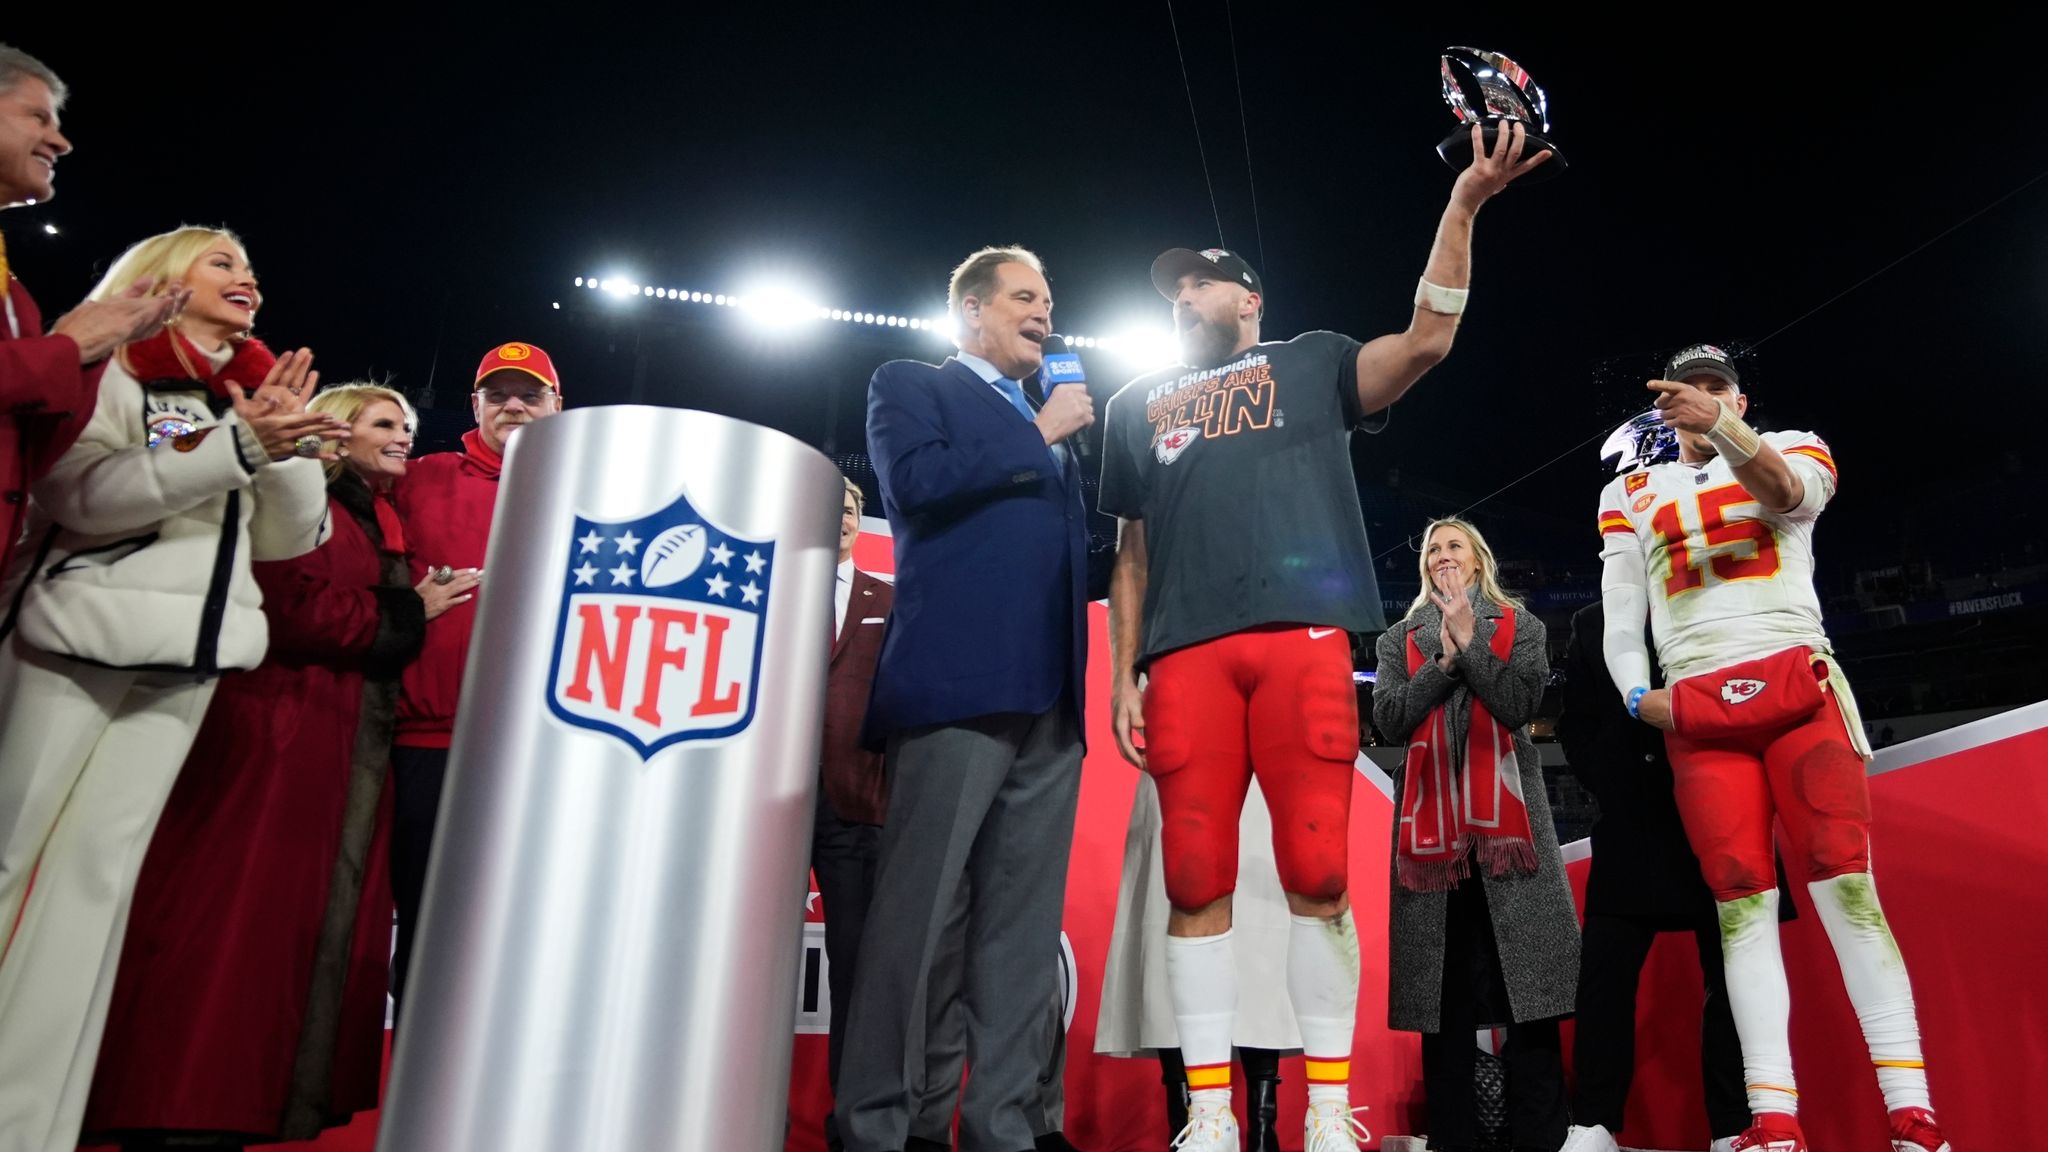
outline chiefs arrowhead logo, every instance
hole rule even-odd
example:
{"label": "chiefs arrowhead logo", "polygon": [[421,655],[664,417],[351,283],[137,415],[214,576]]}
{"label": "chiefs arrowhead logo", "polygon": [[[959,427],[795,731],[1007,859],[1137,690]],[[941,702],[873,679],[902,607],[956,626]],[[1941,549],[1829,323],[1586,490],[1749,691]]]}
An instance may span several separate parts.
{"label": "chiefs arrowhead logo", "polygon": [[618,738],[645,759],[676,741],[727,739],[741,734],[751,725],[775,554],[774,542],[746,540],[711,525],[681,496],[668,506],[636,518],[612,522],[574,516],[568,560],[563,573],[548,704],[556,718]]}
{"label": "chiefs arrowhead logo", "polygon": [[1728,703],[1732,705],[1743,703],[1756,697],[1767,686],[1765,681],[1753,679],[1738,679],[1729,679],[1721,686],[1720,695]]}
{"label": "chiefs arrowhead logo", "polygon": [[1181,427],[1166,433],[1158,439],[1155,445],[1156,458],[1163,465],[1171,464],[1196,440],[1201,436],[1201,430],[1196,427]]}

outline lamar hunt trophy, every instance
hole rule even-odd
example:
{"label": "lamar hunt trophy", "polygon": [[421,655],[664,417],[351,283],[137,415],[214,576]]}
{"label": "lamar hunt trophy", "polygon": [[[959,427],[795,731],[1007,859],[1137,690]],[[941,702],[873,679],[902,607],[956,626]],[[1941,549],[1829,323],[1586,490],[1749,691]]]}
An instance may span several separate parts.
{"label": "lamar hunt trophy", "polygon": [[1509,129],[1511,120],[1522,122],[1526,140],[1523,157],[1548,149],[1553,157],[1517,182],[1525,184],[1551,179],[1566,170],[1566,158],[1548,135],[1547,100],[1544,92],[1520,65],[1499,53],[1466,47],[1449,47],[1440,60],[1443,97],[1461,124],[1436,147],[1439,154],[1452,168],[1461,170],[1472,163],[1471,125],[1480,124],[1489,154],[1498,134]]}

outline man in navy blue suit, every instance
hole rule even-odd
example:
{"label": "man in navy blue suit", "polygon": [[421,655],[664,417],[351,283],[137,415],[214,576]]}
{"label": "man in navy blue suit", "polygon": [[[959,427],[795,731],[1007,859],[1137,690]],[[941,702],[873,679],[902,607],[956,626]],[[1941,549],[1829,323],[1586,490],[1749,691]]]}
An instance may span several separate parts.
{"label": "man in navy blue suit", "polygon": [[971,891],[961,987],[972,1064],[959,1113],[962,1152],[1029,1152],[1048,1049],[1044,1007],[1055,993],[1057,945],[1080,772],[1086,631],[1087,517],[1071,438],[1095,420],[1085,387],[1062,384],[1034,408],[1020,385],[1039,371],[1053,303],[1041,263],[1031,252],[1015,247],[977,251],[953,272],[948,299],[961,351],[940,366],[895,360],[877,369],[870,386],[866,437],[894,538],[897,592],[866,717],[870,741],[885,741],[891,777],[873,896],[856,975],[836,1115],[848,1152],[897,1152],[908,1140],[907,1056],[924,1027],[923,987],[945,920],[965,876]]}

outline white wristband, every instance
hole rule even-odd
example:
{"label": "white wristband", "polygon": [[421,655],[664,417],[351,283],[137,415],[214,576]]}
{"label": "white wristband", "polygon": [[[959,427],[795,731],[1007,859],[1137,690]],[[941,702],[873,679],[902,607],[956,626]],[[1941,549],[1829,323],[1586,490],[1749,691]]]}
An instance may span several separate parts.
{"label": "white wristband", "polygon": [[1706,439],[1713,444],[1721,457],[1732,467],[1739,467],[1750,462],[1761,451],[1762,443],[1760,437],[1731,410],[1723,407],[1713,426],[1705,434]]}
{"label": "white wristband", "polygon": [[1423,278],[1419,280],[1414,303],[1416,307],[1446,315],[1460,315],[1465,309],[1470,289],[1457,289],[1442,287]]}

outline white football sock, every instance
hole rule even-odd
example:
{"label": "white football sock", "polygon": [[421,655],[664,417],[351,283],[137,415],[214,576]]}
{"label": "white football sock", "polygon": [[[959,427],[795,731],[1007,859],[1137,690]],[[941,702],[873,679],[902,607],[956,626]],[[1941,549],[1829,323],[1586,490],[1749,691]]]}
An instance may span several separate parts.
{"label": "white football sock", "polygon": [[1302,1036],[1310,1104],[1333,1101],[1348,1106],[1348,1087],[1360,972],[1359,944],[1351,911],[1347,909],[1336,918],[1291,916],[1287,984]]}
{"label": "white football sock", "polygon": [[1850,999],[1858,1015],[1888,1112],[1913,1107],[1931,1109],[1914,1000],[1906,968],[1877,897],[1871,874],[1851,873],[1807,885],[1835,952]]}
{"label": "white football sock", "polygon": [[1797,1113],[1797,1094],[1790,1053],[1789,1030],[1790,996],[1782,956],[1778,918],[1779,894],[1776,888],[1718,905],[1726,986],[1742,1052],[1747,1098],[1751,1112]]}
{"label": "white football sock", "polygon": [[1165,954],[1168,989],[1176,1022],[1192,1103],[1210,1101],[1219,1093],[1226,1106],[1229,1100],[1237,992],[1236,961],[1229,930],[1218,935],[1202,937],[1167,937]]}

